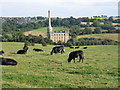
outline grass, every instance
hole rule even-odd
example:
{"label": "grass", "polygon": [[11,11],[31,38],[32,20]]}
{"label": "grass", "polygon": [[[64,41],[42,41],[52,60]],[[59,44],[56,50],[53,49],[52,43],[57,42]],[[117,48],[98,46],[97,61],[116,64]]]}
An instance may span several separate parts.
{"label": "grass", "polygon": [[[113,45],[108,45],[88,46],[88,49],[81,49],[84,47],[82,46],[79,48],[84,51],[85,57],[85,59],[83,63],[73,63],[73,61],[70,63],[67,62],[67,59],[70,52],[74,50],[67,47],[65,47],[65,53],[63,54],[50,55],[50,53],[51,49],[55,46],[51,45],[46,46],[48,47],[42,47],[41,44],[37,44],[34,46],[29,46],[28,54],[24,55],[20,55],[14,54],[18,51],[16,50],[22,49],[23,45],[23,43],[9,42],[3,42],[2,45],[5,52],[4,57],[12,58],[16,60],[19,64],[15,66],[1,66],[2,68],[2,77],[3,81],[2,84],[3,88],[117,88],[118,86],[118,47]],[[44,52],[34,52],[32,49],[34,48],[40,48],[44,50]],[[79,50],[80,49],[75,49],[75,50]]]}
{"label": "grass", "polygon": [[[47,27],[42,27],[42,28],[31,30],[33,31],[24,32],[25,35],[29,35],[30,34],[38,36],[41,34],[43,37],[47,37]],[[52,27],[53,31],[58,31],[64,29],[63,27],[53,27],[53,29]]]}
{"label": "grass", "polygon": [[104,33],[106,34],[95,34],[83,35],[78,36],[77,38],[96,38],[107,39],[111,39],[117,41],[118,41],[118,34],[116,33],[112,34],[108,34]]}

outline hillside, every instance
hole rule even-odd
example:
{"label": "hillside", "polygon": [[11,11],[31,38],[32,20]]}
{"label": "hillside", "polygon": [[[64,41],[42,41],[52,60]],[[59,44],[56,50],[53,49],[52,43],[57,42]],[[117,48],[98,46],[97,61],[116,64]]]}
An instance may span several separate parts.
{"label": "hillside", "polygon": [[[118,34],[116,33],[111,34],[113,33],[111,33],[107,34],[109,33],[105,33],[103,34],[96,34],[82,35],[76,37],[79,38],[96,38],[107,39],[111,39],[117,41],[118,41]],[[35,29],[31,31],[26,32],[23,34],[28,35],[30,34],[38,36],[41,34],[43,37],[47,37],[47,30],[46,29],[48,28],[44,27],[43,28]],[[65,28],[60,27],[53,27],[53,31],[56,30],[61,30]]]}
{"label": "hillside", "polygon": [[[33,31],[24,32],[24,33],[26,36],[30,34],[38,36],[41,34],[43,37],[47,37],[47,27],[42,27],[42,28],[31,30]],[[66,28],[58,27],[53,27],[53,31],[56,31],[65,29]]]}
{"label": "hillside", "polygon": [[[78,63],[73,63],[73,61],[69,63],[67,61],[68,56],[70,52],[75,50],[68,47],[65,47],[65,52],[64,54],[60,54],[50,55],[50,53],[51,49],[55,46],[51,45],[46,46],[48,47],[42,47],[41,44],[37,44],[34,46],[29,46],[29,49],[27,54],[25,55],[21,55],[15,54],[18,50],[22,49],[23,45],[23,43],[9,42],[3,42],[2,44],[2,48],[5,52],[4,56],[2,57],[6,57],[14,59],[18,62],[18,65],[14,66],[0,66],[2,69],[2,88],[118,88],[118,46],[112,45],[103,45],[99,46],[99,45],[94,46],[90,46],[89,45],[87,49],[81,49],[84,47],[82,46],[81,45],[80,49],[75,49],[76,50],[83,50],[85,58],[83,64],[82,62]],[[33,48],[40,48],[44,50],[44,52],[35,52],[34,53]]]}
{"label": "hillside", "polygon": [[48,35],[46,35],[47,33],[47,28],[46,27],[42,27],[44,28],[35,29],[31,31],[25,32],[24,33],[27,37],[29,34],[39,36],[40,34],[45,37]]}
{"label": "hillside", "polygon": [[[86,26],[87,22],[81,22],[81,24],[85,24]],[[112,23],[112,25],[118,25],[118,23]],[[89,22],[90,25],[94,23],[93,22]],[[103,22],[99,24],[104,24],[104,22]]]}
{"label": "hillside", "polygon": [[107,39],[111,39],[117,41],[118,41],[118,34],[91,34],[87,35],[81,35],[76,38],[96,38]]}

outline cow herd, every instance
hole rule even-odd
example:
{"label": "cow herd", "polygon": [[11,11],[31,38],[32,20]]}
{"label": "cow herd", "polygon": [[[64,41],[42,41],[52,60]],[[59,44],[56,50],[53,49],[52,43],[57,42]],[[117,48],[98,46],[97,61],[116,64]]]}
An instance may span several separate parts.
{"label": "cow herd", "polygon": [[[79,59],[78,63],[79,62],[82,60],[83,63],[84,56],[84,52],[81,50],[76,50],[78,51],[74,51],[69,53],[68,62],[71,62],[71,60],[74,60],[74,64],[75,62],[75,58],[79,58]],[[17,65],[17,61],[16,61],[13,59],[0,57],[0,61],[1,65]],[[65,53],[65,51],[64,46],[55,46],[57,47],[53,47],[50,53],[50,55],[57,54],[58,53],[62,53],[60,54]],[[25,43],[23,49],[17,51],[17,54],[26,54],[29,48]],[[34,48],[33,51],[39,52],[43,52],[43,50],[41,49]],[[5,53],[2,49],[2,51],[0,51],[0,55],[3,55]],[[82,48],[84,49],[88,48],[86,47]],[[76,47],[74,48],[78,48],[80,47]],[[70,48],[72,48],[71,46]]]}
{"label": "cow herd", "polygon": [[[73,47],[75,46],[70,46],[71,49],[76,49],[81,48],[79,46]],[[83,49],[87,49],[86,45],[84,48],[83,46]]]}

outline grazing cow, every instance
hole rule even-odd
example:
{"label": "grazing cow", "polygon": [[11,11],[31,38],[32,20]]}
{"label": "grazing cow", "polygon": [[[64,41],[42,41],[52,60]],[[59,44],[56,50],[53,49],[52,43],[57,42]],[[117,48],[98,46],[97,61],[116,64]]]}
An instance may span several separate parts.
{"label": "grazing cow", "polygon": [[69,54],[68,62],[72,62],[71,61],[73,58],[75,64],[75,58],[78,58],[79,56],[79,63],[82,59],[82,63],[84,58],[83,51],[81,50],[77,50],[79,51],[74,51]]}
{"label": "grazing cow", "polygon": [[51,55],[53,55],[53,53],[61,53],[61,54],[65,52],[65,51],[63,46],[56,46],[58,47],[54,47],[51,52]]}
{"label": "grazing cow", "polygon": [[2,65],[17,65],[17,61],[16,61],[13,59],[0,57],[1,66]]}
{"label": "grazing cow", "polygon": [[26,54],[28,49],[28,46],[26,45],[24,45],[23,50],[21,50],[17,51],[17,54]]}
{"label": "grazing cow", "polygon": [[37,52],[40,52],[44,50],[40,49],[34,49],[36,48],[32,49]]}
{"label": "grazing cow", "polygon": [[28,52],[25,50],[19,50],[18,49],[17,54],[26,54]]}
{"label": "grazing cow", "polygon": [[28,50],[28,46],[25,44],[23,48],[23,50],[27,51]]}
{"label": "grazing cow", "polygon": [[83,47],[83,49],[87,49],[87,47]]}
{"label": "grazing cow", "polygon": [[4,51],[2,49],[0,52],[0,55],[3,55],[4,53]]}
{"label": "grazing cow", "polygon": [[70,48],[75,48],[71,46]]}
{"label": "grazing cow", "polygon": [[77,49],[80,47],[78,46],[76,47],[74,48]]}

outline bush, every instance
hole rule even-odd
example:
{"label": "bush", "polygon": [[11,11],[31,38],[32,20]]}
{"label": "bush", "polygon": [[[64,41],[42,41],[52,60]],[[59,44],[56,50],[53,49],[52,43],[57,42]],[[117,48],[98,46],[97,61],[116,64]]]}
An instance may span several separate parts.
{"label": "bush", "polygon": [[71,47],[69,46],[73,46],[72,42],[68,42],[67,41],[66,46]]}
{"label": "bush", "polygon": [[44,41],[41,42],[42,46],[47,46],[47,43]]}
{"label": "bush", "polygon": [[35,44],[28,41],[23,42],[28,46],[35,46]]}

